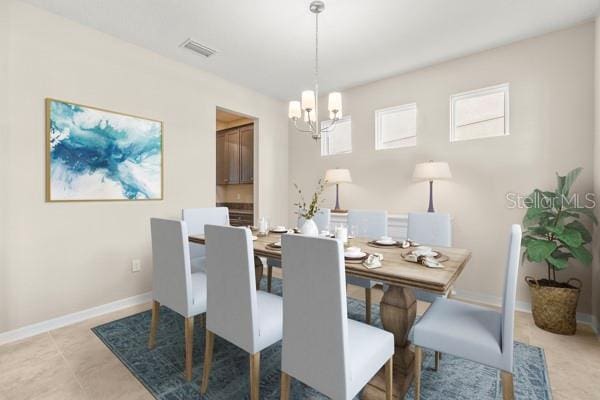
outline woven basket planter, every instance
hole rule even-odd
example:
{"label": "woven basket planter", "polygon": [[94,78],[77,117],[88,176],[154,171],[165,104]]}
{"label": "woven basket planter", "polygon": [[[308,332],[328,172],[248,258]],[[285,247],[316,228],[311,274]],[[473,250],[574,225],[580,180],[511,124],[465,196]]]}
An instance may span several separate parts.
{"label": "woven basket planter", "polygon": [[[534,277],[526,276],[525,280],[530,289],[532,301],[532,312],[535,324],[540,328],[553,333],[568,335],[573,335],[576,331],[576,311],[582,282],[578,279],[572,278],[567,282],[566,287],[562,287],[542,286]],[[576,283],[577,286],[572,285]]]}

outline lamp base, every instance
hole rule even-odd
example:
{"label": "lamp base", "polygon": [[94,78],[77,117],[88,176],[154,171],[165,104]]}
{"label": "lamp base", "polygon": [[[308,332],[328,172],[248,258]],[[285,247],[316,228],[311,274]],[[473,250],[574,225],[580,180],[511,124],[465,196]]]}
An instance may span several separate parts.
{"label": "lamp base", "polygon": [[428,210],[426,210],[430,213],[434,213],[435,211],[433,205],[433,194],[432,196],[433,188],[433,181],[429,181],[429,185],[430,189],[429,194],[429,203]]}
{"label": "lamp base", "polygon": [[347,213],[348,211],[349,210],[334,208],[336,209],[331,209],[330,212],[333,213]]}
{"label": "lamp base", "polygon": [[343,209],[340,208],[339,197],[339,184],[336,184],[336,203],[334,208],[332,209],[331,210],[332,213],[347,213],[347,210]]}

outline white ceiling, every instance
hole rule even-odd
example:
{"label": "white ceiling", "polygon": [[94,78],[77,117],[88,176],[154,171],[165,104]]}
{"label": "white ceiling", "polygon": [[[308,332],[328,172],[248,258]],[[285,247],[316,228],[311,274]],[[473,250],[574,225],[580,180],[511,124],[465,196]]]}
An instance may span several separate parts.
{"label": "white ceiling", "polygon": [[[301,90],[311,87],[314,52],[314,17],[308,10],[309,0],[24,0],[27,2],[154,51],[170,58],[207,70],[227,79],[281,99],[297,98]],[[320,44],[321,74],[320,85],[323,92],[339,90],[457,57],[573,25],[598,15],[600,0],[326,0],[326,9],[320,18]],[[178,47],[188,37],[218,50],[218,54],[206,59]]]}

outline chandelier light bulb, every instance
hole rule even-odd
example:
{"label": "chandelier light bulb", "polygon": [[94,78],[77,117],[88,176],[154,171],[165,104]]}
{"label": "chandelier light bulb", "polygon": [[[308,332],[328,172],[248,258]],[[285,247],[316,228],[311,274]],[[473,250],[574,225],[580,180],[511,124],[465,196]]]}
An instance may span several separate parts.
{"label": "chandelier light bulb", "polygon": [[328,110],[331,112],[337,111],[339,112],[342,108],[342,102],[341,93],[339,92],[333,92],[329,94],[328,106]]}
{"label": "chandelier light bulb", "polygon": [[306,90],[302,92],[301,100],[302,98],[302,109],[305,110],[311,110],[311,111],[315,110],[315,95],[314,91],[310,90]]}
{"label": "chandelier light bulb", "polygon": [[301,105],[299,101],[290,101],[289,104],[289,110],[288,115],[290,119],[297,119],[301,118],[302,114],[301,109]]}

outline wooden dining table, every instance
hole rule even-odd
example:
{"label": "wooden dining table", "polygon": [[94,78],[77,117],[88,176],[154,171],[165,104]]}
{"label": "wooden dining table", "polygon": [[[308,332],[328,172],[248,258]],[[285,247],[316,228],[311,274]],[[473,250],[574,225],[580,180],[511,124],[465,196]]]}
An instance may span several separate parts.
{"label": "wooden dining table", "polygon": [[[387,285],[380,304],[380,315],[383,328],[393,334],[395,339],[395,347],[393,371],[394,375],[394,397],[402,399],[410,387],[414,374],[414,353],[410,348],[409,333],[416,319],[417,307],[414,288],[441,295],[447,294],[470,259],[472,253],[467,249],[430,246],[448,259],[442,262],[443,268],[435,269],[405,260],[402,256],[412,248],[388,247],[372,247],[367,238],[354,238],[349,240],[349,245],[359,247],[365,252],[383,254],[383,261],[380,268],[369,269],[359,263],[347,262],[345,268],[347,275],[370,279]],[[281,234],[271,233],[254,240],[254,255],[277,259],[282,259],[281,251],[269,245],[280,240]],[[368,384],[363,391],[362,399],[385,399],[385,383],[383,369]],[[188,236],[191,243],[205,244],[204,235],[192,235]],[[256,262],[257,281],[262,275],[262,263]]]}

